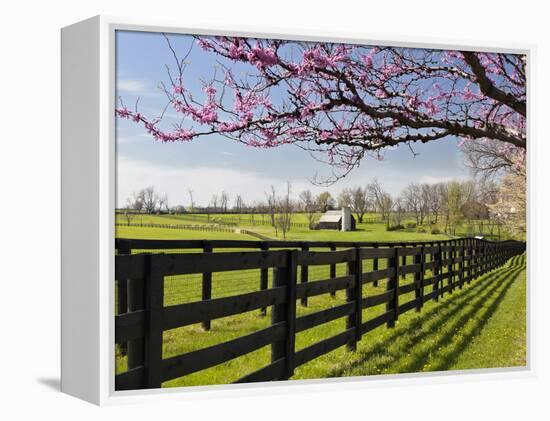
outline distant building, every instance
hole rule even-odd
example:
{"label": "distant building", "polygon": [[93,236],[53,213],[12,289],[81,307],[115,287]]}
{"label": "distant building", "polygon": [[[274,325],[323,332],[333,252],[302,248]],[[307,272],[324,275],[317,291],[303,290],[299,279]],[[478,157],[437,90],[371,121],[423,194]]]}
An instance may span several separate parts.
{"label": "distant building", "polygon": [[350,208],[347,207],[340,210],[330,210],[324,213],[315,227],[315,229],[330,229],[342,231],[350,231],[355,230],[356,224],[355,218],[352,216]]}

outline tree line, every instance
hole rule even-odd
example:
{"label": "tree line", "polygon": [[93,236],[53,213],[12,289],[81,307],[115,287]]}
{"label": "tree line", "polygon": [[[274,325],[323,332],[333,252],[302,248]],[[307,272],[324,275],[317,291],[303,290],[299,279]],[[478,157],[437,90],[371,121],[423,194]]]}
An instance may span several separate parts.
{"label": "tree line", "polygon": [[[189,189],[189,206],[169,206],[168,195],[157,192],[154,187],[150,186],[133,193],[127,200],[123,212],[129,223],[136,213],[169,213],[173,214],[194,213],[206,214],[210,221],[210,214],[231,213],[239,215],[250,214],[252,224],[257,213],[264,223],[266,218],[274,229],[277,237],[280,233],[284,239],[292,228],[293,214],[300,213],[305,215],[310,229],[314,229],[322,213],[338,208],[349,207],[359,223],[363,223],[367,214],[375,213],[380,221],[385,222],[388,230],[400,229],[404,228],[404,221],[413,219],[416,226],[432,226],[432,232],[442,231],[450,235],[456,235],[457,227],[464,223],[470,224],[477,222],[479,231],[483,233],[483,225],[489,220],[497,224],[503,224],[517,212],[508,202],[502,200],[502,184],[490,179],[454,180],[436,183],[425,183],[411,182],[397,195],[390,194],[382,185],[376,177],[371,182],[342,189],[335,198],[328,190],[315,195],[310,189],[305,189],[294,195],[291,183],[287,182],[280,195],[273,185],[264,193],[265,199],[247,204],[242,195],[237,194],[232,200],[227,192],[223,191],[213,194],[208,206],[197,206]],[[509,187],[510,194],[517,190]]]}

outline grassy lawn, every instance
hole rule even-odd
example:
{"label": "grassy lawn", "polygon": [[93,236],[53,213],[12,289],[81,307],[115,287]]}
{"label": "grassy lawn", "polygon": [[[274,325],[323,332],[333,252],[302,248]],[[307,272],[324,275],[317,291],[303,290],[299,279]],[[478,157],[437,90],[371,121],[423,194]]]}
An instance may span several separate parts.
{"label": "grassy lawn", "polygon": [[394,330],[382,329],[379,334],[363,340],[357,354],[347,356],[347,361],[333,363],[328,376],[362,375],[484,368],[522,366],[526,365],[526,298],[525,255],[511,259],[505,266],[485,275],[460,291],[456,291],[438,303],[432,302],[426,306],[421,313],[408,313],[400,319]]}
{"label": "grassy lawn", "polygon": [[[287,234],[287,240],[322,241],[424,241],[449,239],[444,235],[436,235],[418,232],[414,229],[409,230],[387,231],[384,223],[357,224],[357,230],[346,232],[331,230],[310,230],[306,228],[293,228]],[[116,229],[116,236],[122,238],[165,239],[252,239],[258,240],[257,238],[242,234],[208,232],[185,229],[155,228],[118,225]],[[276,235],[274,228],[268,225],[261,225],[251,226],[243,223],[238,227],[247,229],[273,239],[283,240],[281,234]],[[169,215],[143,215],[144,223],[156,223],[160,224],[183,223],[170,218],[177,218]]]}

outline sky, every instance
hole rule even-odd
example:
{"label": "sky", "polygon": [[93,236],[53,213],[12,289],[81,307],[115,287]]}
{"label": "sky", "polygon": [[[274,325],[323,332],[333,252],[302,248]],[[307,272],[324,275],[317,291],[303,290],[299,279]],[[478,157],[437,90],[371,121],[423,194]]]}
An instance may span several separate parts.
{"label": "sky", "polygon": [[[326,188],[312,184],[312,179],[327,179],[331,173],[331,167],[317,161],[307,152],[294,145],[286,145],[270,149],[260,149],[249,147],[218,135],[212,135],[183,143],[159,143],[147,134],[142,126],[125,119],[117,119],[116,134],[117,207],[124,206],[126,199],[141,188],[152,186],[160,193],[167,195],[171,206],[190,204],[188,189],[193,191],[195,206],[205,206],[210,202],[212,195],[225,190],[232,201],[239,193],[247,204],[265,199],[265,193],[273,185],[281,194],[287,181],[292,184],[292,192],[296,195],[305,188],[317,193],[328,190],[336,197],[343,188],[366,185],[376,177],[385,190],[395,196],[411,182],[425,182],[432,183],[454,179],[468,179],[469,171],[464,164],[464,157],[458,148],[456,139],[450,138],[414,146],[415,157],[405,144],[386,151],[384,160],[380,161],[367,157],[345,178]],[[162,34],[133,31],[116,31],[116,96],[129,108],[137,107],[139,112],[150,117],[158,116],[168,102],[159,88],[160,81],[168,82],[166,66],[175,67],[173,56]],[[201,79],[210,79],[216,68],[216,56],[195,46],[190,53],[184,78],[186,86],[201,92]],[[194,41],[189,35],[168,35],[177,54],[183,57]],[[173,110],[167,110],[162,123],[166,127],[181,120]]]}

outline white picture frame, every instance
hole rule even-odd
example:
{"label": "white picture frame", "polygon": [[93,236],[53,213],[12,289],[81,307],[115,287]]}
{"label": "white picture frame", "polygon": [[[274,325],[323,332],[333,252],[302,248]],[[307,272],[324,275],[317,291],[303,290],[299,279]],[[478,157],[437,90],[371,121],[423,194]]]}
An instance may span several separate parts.
{"label": "white picture frame", "polygon": [[[132,19],[97,16],[62,29],[62,370],[61,391],[98,405],[154,401],[164,401],[234,395],[238,396],[268,393],[289,393],[349,387],[359,381],[365,387],[378,387],[382,384],[440,382],[483,379],[498,376],[514,377],[534,374],[531,330],[528,325],[528,347],[527,366],[523,368],[477,370],[473,373],[453,372],[311,380],[266,384],[219,386],[205,386],[164,390],[114,391],[114,257],[115,147],[114,84],[115,30],[127,30],[216,35],[220,34],[268,38],[294,39],[414,47],[508,52],[526,54],[530,64],[534,53],[534,46],[477,43],[465,45],[452,41],[392,39],[370,35],[324,31],[320,33],[298,29],[290,31],[271,28],[195,25],[169,21]],[[528,297],[530,297],[531,283],[528,269]],[[528,321],[533,308],[529,299]],[[528,135],[530,139],[531,125],[528,121]],[[529,67],[529,81],[533,71]],[[534,154],[530,147],[528,155]]]}

